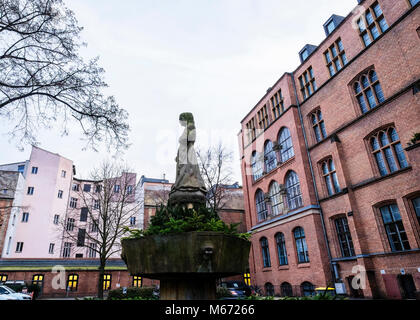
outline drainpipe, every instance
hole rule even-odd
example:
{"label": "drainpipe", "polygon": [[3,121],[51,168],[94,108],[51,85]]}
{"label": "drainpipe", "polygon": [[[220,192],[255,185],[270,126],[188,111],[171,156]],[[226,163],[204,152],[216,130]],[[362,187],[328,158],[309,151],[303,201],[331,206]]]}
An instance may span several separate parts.
{"label": "drainpipe", "polygon": [[301,110],[299,99],[297,92],[295,80],[295,74],[291,72],[293,86],[296,99],[299,117],[303,133],[305,143],[305,147],[309,163],[310,170],[312,178],[315,193],[316,201],[319,207],[322,227],[324,238],[326,244],[328,257],[331,268],[331,274],[335,282],[338,278],[338,271],[337,264],[332,262],[332,257],[326,230],[324,218],[322,208],[319,201],[319,197],[313,168],[307,139],[305,129],[305,127],[302,115]]}

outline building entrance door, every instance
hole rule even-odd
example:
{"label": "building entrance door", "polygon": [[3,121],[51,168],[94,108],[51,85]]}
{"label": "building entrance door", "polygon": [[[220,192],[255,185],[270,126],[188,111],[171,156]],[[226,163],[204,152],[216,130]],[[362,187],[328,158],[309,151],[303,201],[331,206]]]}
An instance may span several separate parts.
{"label": "building entrance door", "polygon": [[416,289],[415,284],[413,278],[411,274],[401,275],[401,273],[398,277],[401,289],[402,289],[402,295],[403,299],[415,299],[416,297]]}

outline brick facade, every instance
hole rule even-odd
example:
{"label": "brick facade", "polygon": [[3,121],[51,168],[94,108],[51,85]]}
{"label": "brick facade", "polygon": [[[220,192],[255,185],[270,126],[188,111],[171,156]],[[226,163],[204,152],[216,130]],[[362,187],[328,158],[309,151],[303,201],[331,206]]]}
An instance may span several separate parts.
{"label": "brick facade", "polygon": [[[420,78],[420,39],[417,31],[420,25],[420,9],[418,4],[413,9],[407,0],[389,1],[360,1],[364,12],[370,7],[380,6],[388,27],[366,49],[357,29],[357,11],[350,13],[292,74],[286,73],[242,121],[242,130],[239,136],[244,186],[246,216],[248,228],[253,230],[252,275],[255,284],[262,287],[268,282],[274,284],[275,294],[281,294],[280,284],[287,281],[296,289],[305,280],[316,286],[325,286],[326,282],[344,284],[349,295],[362,294],[366,297],[397,298],[406,298],[415,291],[420,291],[420,228],[412,200],[420,196],[420,148],[415,146],[406,148],[413,134],[420,131],[418,82]],[[273,179],[282,184],[288,170],[294,170],[299,177],[303,203],[301,210],[287,211],[274,218],[270,217],[265,222],[257,221],[256,193],[259,188],[267,193],[269,184]],[[273,170],[257,180],[253,179],[250,161],[253,151],[262,152],[266,140],[277,141],[278,130],[287,125],[290,130],[295,151],[294,159],[279,165]],[[379,132],[393,127],[399,138],[402,157],[406,159],[406,164],[398,166],[385,174],[381,173],[371,145],[373,136]],[[260,135],[249,144],[247,124],[253,117],[258,124],[258,112],[266,103],[271,111],[270,98],[280,88],[284,94],[285,112],[276,120],[272,115],[267,128],[260,128]],[[397,205],[407,240],[405,249],[400,250],[391,246],[381,213],[385,205]],[[375,91],[377,105],[365,113],[361,108],[353,85],[364,74],[371,75],[373,69],[383,93]],[[324,53],[340,38],[348,62],[335,75],[331,76]],[[298,225],[304,229],[310,258],[310,267],[295,263],[296,254],[292,230]],[[347,221],[354,249],[352,254],[343,254],[338,237],[337,218]],[[281,267],[275,264],[277,247],[274,236],[278,232],[284,233],[289,264]],[[314,93],[308,97],[303,96],[299,79],[310,67],[317,86]],[[332,159],[339,189],[335,192],[329,191],[322,164]],[[356,293],[350,284],[353,277],[358,274],[352,271],[354,266],[362,266],[366,271],[366,288]],[[263,267],[259,239],[264,236],[268,239],[272,265],[269,271]],[[321,111],[326,134],[319,139],[314,129],[312,113]],[[307,206],[312,206],[311,214],[304,214]],[[397,162],[395,145],[393,156]]]}

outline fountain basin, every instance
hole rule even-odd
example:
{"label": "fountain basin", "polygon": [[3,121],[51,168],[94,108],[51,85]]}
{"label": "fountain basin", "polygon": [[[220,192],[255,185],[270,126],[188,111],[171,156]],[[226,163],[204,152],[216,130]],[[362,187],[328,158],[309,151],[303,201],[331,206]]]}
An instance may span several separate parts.
{"label": "fountain basin", "polygon": [[161,298],[165,300],[180,299],[215,299],[215,279],[246,273],[249,265],[249,255],[251,242],[237,237],[217,232],[188,232],[175,234],[147,236],[135,239],[122,239],[122,258],[126,263],[130,274],[137,275],[147,278],[160,280]]}

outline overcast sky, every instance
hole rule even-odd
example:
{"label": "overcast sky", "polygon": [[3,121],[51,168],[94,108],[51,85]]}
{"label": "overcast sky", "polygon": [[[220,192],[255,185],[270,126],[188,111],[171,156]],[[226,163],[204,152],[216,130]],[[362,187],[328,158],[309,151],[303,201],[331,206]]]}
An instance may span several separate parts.
{"label": "overcast sky", "polygon": [[[130,138],[131,147],[122,157],[140,175],[160,179],[164,173],[172,182],[175,177],[175,158],[179,136],[182,132],[178,122],[179,113],[188,111],[194,114],[197,130],[197,144],[204,147],[216,144],[221,139],[234,153],[235,180],[241,183],[237,139],[241,120],[283,73],[294,71],[299,64],[298,52],[308,43],[317,45],[326,37],[322,25],[333,14],[346,16],[357,4],[357,0],[292,0],[126,0],[66,0],[67,6],[75,12],[80,25],[85,28],[81,36],[89,47],[82,54],[87,57],[100,56],[100,64],[106,71],[106,80],[110,87],[106,94],[114,95],[121,106],[129,112]],[[78,170],[78,177],[88,177],[90,170],[109,155],[105,152],[82,151],[83,144],[78,126],[72,126],[69,136],[61,137],[57,128],[40,131],[38,137],[41,147],[73,160]],[[31,146],[25,146],[24,151],[19,151],[15,141],[10,141],[7,133],[11,127],[0,118],[0,164],[29,159]]]}

